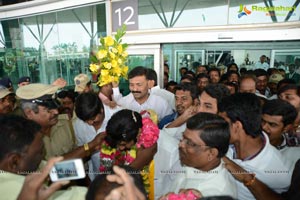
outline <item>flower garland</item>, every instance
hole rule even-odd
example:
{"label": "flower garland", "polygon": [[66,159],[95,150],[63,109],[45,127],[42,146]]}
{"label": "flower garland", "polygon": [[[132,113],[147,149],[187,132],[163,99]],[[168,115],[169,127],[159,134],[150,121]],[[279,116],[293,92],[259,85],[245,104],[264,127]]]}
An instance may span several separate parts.
{"label": "flower garland", "polygon": [[91,56],[91,63],[89,68],[93,74],[97,75],[100,74],[97,84],[101,86],[108,84],[112,82],[118,82],[121,77],[127,79],[128,66],[126,64],[128,58],[128,54],[126,50],[128,46],[126,43],[122,44],[122,38],[126,32],[126,27],[124,24],[121,29],[118,29],[116,34],[114,38],[110,36],[100,38],[100,46],[98,47],[98,51]]}
{"label": "flower garland", "polygon": [[100,155],[100,169],[99,167],[100,172],[104,172],[108,169],[112,167],[114,165],[128,165],[132,163],[136,157],[136,148],[135,144],[130,150],[125,151],[121,151],[111,147],[109,145],[106,141],[103,141],[101,146]]}
{"label": "flower garland", "polygon": [[157,125],[153,123],[153,121],[149,118],[143,118],[142,120],[142,124],[143,124],[141,133],[138,138],[138,140],[136,146],[139,148],[143,146],[143,147],[148,148],[152,146],[157,142],[159,135],[159,129]]}
{"label": "flower garland", "polygon": [[173,193],[168,194],[165,198],[167,200],[195,200],[199,198],[200,197],[196,195],[190,190],[188,191],[186,192],[188,193],[181,193],[177,194]]}
{"label": "flower garland", "polygon": [[[106,171],[114,165],[129,165],[136,159],[137,148],[148,148],[156,144],[159,135],[159,131],[158,127],[151,119],[147,117],[142,119],[142,124],[143,124],[141,133],[138,138],[136,145],[133,145],[130,150],[125,151],[121,151],[115,148],[113,148],[105,141],[103,141],[101,146],[100,153],[100,167],[99,169],[102,173]],[[149,192],[149,185],[150,187],[149,178],[149,166],[145,166],[141,172],[141,173],[146,191]]]}

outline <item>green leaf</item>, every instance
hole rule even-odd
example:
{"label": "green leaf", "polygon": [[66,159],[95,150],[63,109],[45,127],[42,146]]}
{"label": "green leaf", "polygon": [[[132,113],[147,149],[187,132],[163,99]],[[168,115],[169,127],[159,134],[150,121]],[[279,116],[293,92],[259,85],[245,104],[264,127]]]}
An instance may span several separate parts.
{"label": "green leaf", "polygon": [[104,43],[104,38],[102,37],[101,36],[100,41],[101,45],[104,46],[105,42]]}
{"label": "green leaf", "polygon": [[98,60],[95,55],[92,55],[90,58],[91,62],[94,63],[98,63]]}
{"label": "green leaf", "polygon": [[117,30],[117,32],[115,36],[115,40],[119,43],[121,43],[122,40],[121,39],[126,33],[126,25],[123,24],[123,26]]}
{"label": "green leaf", "polygon": [[123,43],[125,44],[122,44],[123,51],[127,49],[128,48],[128,44],[127,43]]}

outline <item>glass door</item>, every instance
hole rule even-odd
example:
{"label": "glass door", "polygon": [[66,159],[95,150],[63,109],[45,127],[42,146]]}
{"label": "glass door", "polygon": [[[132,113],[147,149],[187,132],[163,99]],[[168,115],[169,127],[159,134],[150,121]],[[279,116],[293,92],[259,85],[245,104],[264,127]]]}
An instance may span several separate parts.
{"label": "glass door", "polygon": [[300,73],[300,63],[299,63],[296,61],[300,59],[300,49],[292,49],[288,50],[272,50],[271,62],[271,66],[274,66],[275,68],[284,69],[287,75],[289,72],[289,65],[294,64],[295,64],[295,69],[296,73]]}
{"label": "glass door", "polygon": [[[163,75],[163,69],[161,66],[160,49],[160,45],[158,44],[153,44],[149,45],[135,45],[129,46],[127,51],[129,55],[128,60],[129,71],[134,68],[138,66],[142,66],[153,69],[156,71],[158,78],[158,84],[162,87],[163,82],[163,78],[162,73]],[[128,82],[128,80],[121,80],[119,86],[121,91],[123,95],[125,95],[129,93]]]}

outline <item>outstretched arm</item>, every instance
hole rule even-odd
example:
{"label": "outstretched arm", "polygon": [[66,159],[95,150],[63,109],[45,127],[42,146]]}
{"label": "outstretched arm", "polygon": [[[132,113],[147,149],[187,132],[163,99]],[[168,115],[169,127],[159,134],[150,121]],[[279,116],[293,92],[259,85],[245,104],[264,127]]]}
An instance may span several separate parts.
{"label": "outstretched arm", "polygon": [[258,179],[255,176],[255,174],[247,172],[247,171],[238,165],[228,158],[224,156],[223,160],[225,163],[225,168],[232,174],[235,179],[243,183],[249,190],[257,200],[282,200],[282,199],[279,194],[278,194],[272,190],[266,185]]}
{"label": "outstretched arm", "polygon": [[106,135],[105,133],[100,133],[90,142],[85,144],[85,145],[79,147],[68,153],[64,155],[63,155],[65,160],[77,158],[84,158],[88,157],[94,152],[100,149],[101,145],[101,144],[103,140]]}

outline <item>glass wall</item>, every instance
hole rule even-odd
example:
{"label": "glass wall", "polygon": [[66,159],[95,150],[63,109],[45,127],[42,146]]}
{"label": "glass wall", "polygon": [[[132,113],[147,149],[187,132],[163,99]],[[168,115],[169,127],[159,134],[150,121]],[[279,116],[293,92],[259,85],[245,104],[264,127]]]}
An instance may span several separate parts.
{"label": "glass wall", "polygon": [[138,10],[139,30],[150,29],[180,27],[190,27],[211,26],[237,24],[248,24],[271,23],[297,21],[299,21],[300,17],[299,0],[278,0],[274,1],[256,0],[213,0],[209,1],[205,0],[139,0],[138,3]]}
{"label": "glass wall", "polygon": [[229,0],[208,1],[206,0],[154,0],[150,1],[142,0],[143,1],[138,1],[139,29],[152,29],[161,28],[184,27],[202,26],[219,25],[226,25],[227,23],[228,4]]}
{"label": "glass wall", "polygon": [[[245,42],[201,43],[163,44],[163,53],[165,60],[170,66],[170,80],[180,81],[179,70],[182,67],[186,67],[191,70],[195,71],[193,64],[196,62],[214,67],[218,67],[221,71],[225,71],[228,64],[234,62],[240,67],[238,68],[255,69],[255,65],[263,54],[267,56],[270,67],[281,68],[285,70],[288,75],[289,71],[288,65],[295,64],[296,58],[300,59],[300,41],[286,42],[275,41],[273,42]],[[300,73],[300,63],[296,63],[296,71]]]}
{"label": "glass wall", "polygon": [[98,4],[100,5],[90,6],[39,15],[11,20],[1,21],[0,38],[0,44],[3,45],[0,49],[0,77],[9,76],[16,85],[17,79],[22,76],[30,76],[33,82],[51,83],[59,77],[63,77],[70,86],[74,84],[73,80],[76,75],[80,73],[88,73],[89,61],[90,52],[94,49],[98,43],[98,39],[101,35],[106,36],[106,21],[105,4]]}

